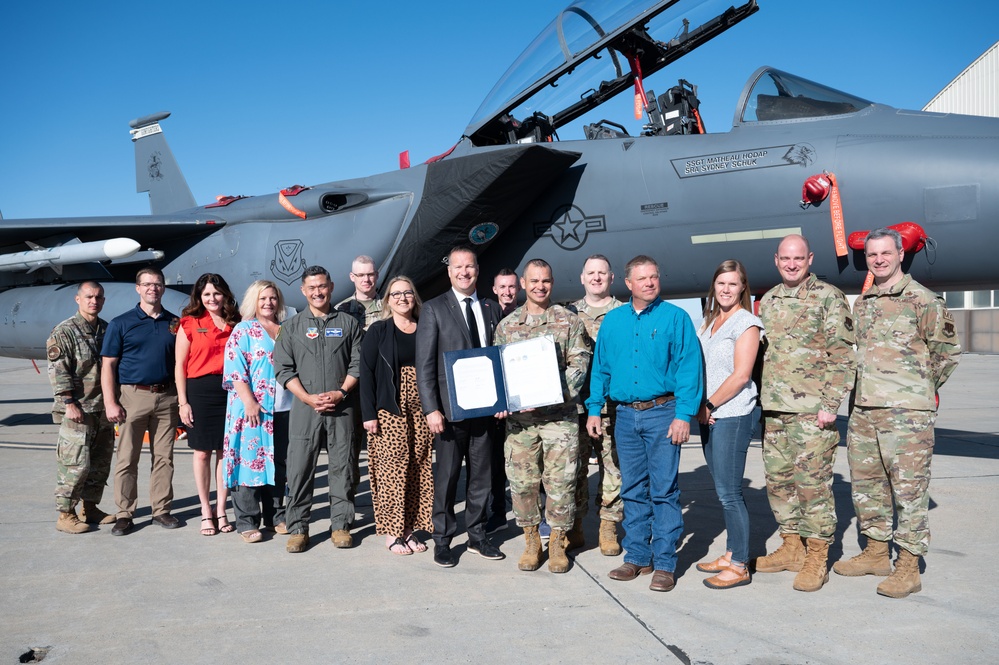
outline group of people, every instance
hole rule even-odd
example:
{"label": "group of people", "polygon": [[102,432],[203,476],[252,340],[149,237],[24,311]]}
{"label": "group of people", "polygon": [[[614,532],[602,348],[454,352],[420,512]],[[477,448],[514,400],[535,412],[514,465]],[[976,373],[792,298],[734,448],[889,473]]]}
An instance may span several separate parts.
{"label": "group of people", "polygon": [[[55,327],[47,347],[59,431],[58,530],[81,534],[92,524],[114,524],[112,535],[125,535],[133,528],[139,452],[147,434],[152,460],[150,495],[153,521],[168,529],[180,526],[171,511],[175,426],[185,424],[202,514],[202,535],[237,531],[248,544],[262,540],[261,529],[287,535],[287,552],[306,551],[319,451],[327,451],[331,542],[337,548],[351,547],[359,453],[365,437],[376,530],[394,555],[427,551],[420,533],[432,533],[434,562],[445,569],[457,565],[455,504],[462,464],[466,467],[464,519],[469,551],[491,561],[505,558],[489,536],[507,525],[506,484],[516,524],[525,534],[520,570],[568,571],[567,551],[584,546],[583,521],[589,505],[588,459],[598,463],[599,550],[607,556],[626,555],[609,577],[625,582],[652,573],[650,590],[674,588],[678,541],[683,529],[678,478],[680,451],[695,421],[725,519],[726,553],[697,565],[710,589],[731,589],[751,583],[751,573],[795,571],[794,589],[816,592],[828,581],[827,553],[836,529],[831,472],[839,440],[835,414],[850,394],[848,449],[855,510],[867,545],[860,555],[832,566],[839,575],[884,575],[877,592],[898,598],[920,590],[918,563],[928,548],[928,487],[937,391],[956,366],[960,350],[952,319],[939,298],[902,272],[902,239],[889,228],[869,233],[865,251],[874,282],[850,310],[843,293],[809,273],[812,257],[806,238],[794,234],[781,240],[774,258],[782,282],[765,295],[754,315],[748,276],[738,260],[723,261],[714,273],[699,330],[684,311],[660,298],[660,267],[650,256],[636,256],[624,267],[627,303],[611,296],[614,275],[607,257],[591,255],[581,269],[582,299],[567,305],[552,303],[553,270],[543,259],[527,260],[522,276],[503,269],[492,284],[496,301],[477,295],[478,261],[471,247],[457,246],[448,255],[449,290],[423,304],[411,278],[395,275],[377,296],[378,273],[371,257],[359,256],[351,266],[354,295],[333,307],[331,274],[319,265],[305,269],[300,284],[308,308],[287,319],[281,289],[268,280],[251,283],[239,305],[221,275],[201,275],[180,318],[161,308],[165,279],[157,268],[142,268],[137,275],[138,306],[108,323],[100,319],[104,289],[90,280],[78,286],[76,315]],[[563,399],[547,406],[468,418],[450,400],[445,353],[544,337],[553,339]],[[748,446],[761,419],[767,493],[783,543],[776,551],[750,561],[749,520],[742,489]],[[116,515],[106,515],[98,507],[110,467],[116,423],[119,440],[114,476]],[[231,494],[236,526],[226,519],[227,495]],[[889,555],[892,540],[900,550],[893,569]],[[550,527],[547,550],[541,529]]]}

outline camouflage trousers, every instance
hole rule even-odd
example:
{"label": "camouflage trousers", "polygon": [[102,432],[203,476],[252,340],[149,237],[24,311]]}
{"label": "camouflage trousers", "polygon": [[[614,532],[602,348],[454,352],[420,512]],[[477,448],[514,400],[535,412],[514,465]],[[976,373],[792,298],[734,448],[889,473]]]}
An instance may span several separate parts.
{"label": "camouflage trousers", "polygon": [[57,442],[57,483],[55,491],[57,509],[61,512],[72,512],[80,500],[100,503],[109,476],[114,444],[114,428],[102,412],[84,415],[84,422],[76,423],[63,416]]}
{"label": "camouflage trousers", "polygon": [[930,469],[934,442],[935,413],[897,408],[866,408],[856,407],[851,414],[847,438],[848,458],[851,474],[853,503],[861,533],[871,539],[883,542],[892,540],[893,515],[897,511],[897,526],[894,532],[894,541],[900,547],[917,556],[926,555],[930,538],[928,523]]}
{"label": "camouflage trousers", "polygon": [[593,439],[586,430],[586,414],[579,415],[579,459],[576,482],[577,484],[575,514],[576,519],[581,519],[588,514],[589,488],[588,476],[589,468],[588,462],[591,455],[591,450],[597,452],[598,462],[598,491],[593,503],[599,510],[599,519],[621,523],[623,519],[623,502],[620,497],[621,487],[621,478],[616,447],[613,439],[614,411],[613,407],[609,414],[600,416],[603,435],[597,439]]}
{"label": "camouflage trousers", "polygon": [[507,418],[507,432],[504,448],[505,462],[516,523],[521,527],[538,525],[541,520],[539,505],[539,492],[542,481],[547,495],[546,520],[552,528],[568,530],[573,524],[576,500],[576,476],[579,459],[578,445],[579,441],[576,413],[572,411],[557,419],[533,417],[528,414],[516,414]]}
{"label": "camouflage trousers", "polygon": [[840,437],[834,425],[819,429],[816,414],[798,414],[778,412],[766,412],[763,452],[768,499],[781,533],[795,533],[805,538],[815,538],[832,542],[837,522],[832,488],[833,466]]}

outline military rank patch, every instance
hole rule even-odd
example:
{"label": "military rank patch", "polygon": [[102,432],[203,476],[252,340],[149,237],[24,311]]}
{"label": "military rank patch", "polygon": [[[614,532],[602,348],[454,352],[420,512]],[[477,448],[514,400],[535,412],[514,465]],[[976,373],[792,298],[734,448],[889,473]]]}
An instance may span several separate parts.
{"label": "military rank patch", "polygon": [[319,334],[318,332],[318,328],[314,327],[309,327],[306,331],[305,335],[309,340],[318,338]]}
{"label": "military rank patch", "polygon": [[48,347],[47,352],[47,357],[49,361],[53,361],[57,360],[61,357],[62,353],[61,348],[57,345],[53,345]]}

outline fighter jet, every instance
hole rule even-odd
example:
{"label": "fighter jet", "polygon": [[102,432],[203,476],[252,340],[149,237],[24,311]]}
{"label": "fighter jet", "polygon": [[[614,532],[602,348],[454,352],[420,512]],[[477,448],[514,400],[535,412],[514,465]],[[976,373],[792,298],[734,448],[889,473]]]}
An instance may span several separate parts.
{"label": "fighter jet", "polygon": [[[779,238],[791,232],[807,235],[816,256],[812,271],[849,292],[859,292],[866,278],[862,236],[873,228],[892,224],[904,232],[907,270],[933,289],[979,288],[999,283],[999,269],[991,255],[999,230],[999,120],[894,109],[763,65],[747,81],[727,132],[703,126],[696,84],[680,78],[659,94],[646,86],[646,79],[759,11],[755,0],[734,7],[723,1],[579,0],[560,12],[497,82],[451,150],[425,163],[369,177],[310,186],[292,185],[274,194],[224,198],[198,207],[162,134],[165,112],[132,121],[138,191],[149,191],[151,216],[3,220],[0,229],[0,355],[40,359],[48,331],[72,309],[73,285],[86,277],[103,281],[108,297],[105,314],[113,316],[135,305],[133,279],[138,262],[161,266],[171,289],[165,305],[178,312],[198,275],[209,271],[224,274],[237,293],[260,277],[281,283],[293,306],[304,306],[296,285],[306,265],[346,266],[358,253],[373,256],[384,279],[399,272],[413,277],[425,298],[446,288],[445,259],[449,247],[463,242],[478,248],[483,276],[542,257],[554,267],[556,300],[578,297],[576,277],[587,255],[602,252],[618,267],[640,252],[655,257],[663,267],[666,296],[702,296],[719,261],[737,257],[747,266],[755,293],[766,291],[778,277],[772,259]],[[601,118],[607,101],[631,93],[635,115],[646,121],[640,134],[630,135],[622,124]],[[560,141],[558,131],[571,123],[582,123],[585,139]],[[333,297],[346,297],[351,284],[342,282]]]}

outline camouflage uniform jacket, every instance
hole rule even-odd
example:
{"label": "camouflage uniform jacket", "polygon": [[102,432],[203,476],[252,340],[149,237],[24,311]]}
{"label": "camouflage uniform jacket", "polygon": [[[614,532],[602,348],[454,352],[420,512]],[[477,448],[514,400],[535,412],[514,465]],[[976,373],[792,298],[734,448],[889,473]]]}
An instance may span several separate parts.
{"label": "camouflage uniform jacket", "polygon": [[935,395],[957,366],[961,350],[953,319],[940,297],[905,274],[900,281],[884,292],[874,285],[855,302],[854,311],[857,323],[857,368],[855,405],[865,407],[902,408],[923,411],[936,411]]}
{"label": "camouflage uniform jacket", "polygon": [[562,374],[564,404],[535,409],[530,416],[544,419],[565,413],[575,413],[580,402],[580,393],[588,372],[593,351],[593,344],[581,319],[561,305],[552,305],[541,315],[529,315],[524,304],[501,321],[494,334],[494,345],[500,345],[546,335],[551,335],[557,344],[559,369]]}
{"label": "camouflage uniform jacket", "polygon": [[810,275],[799,287],[790,290],[781,283],[766,293],[760,304],[760,316],[767,332],[768,344],[764,359],[761,393],[763,410],[791,413],[817,413],[820,409],[835,414],[844,398],[853,388],[855,364],[853,320],[846,298],[840,290]]}
{"label": "camouflage uniform jacket", "polygon": [[[589,305],[584,297],[566,306],[568,310],[578,315],[582,321],[591,340],[595,343],[599,329],[605,315],[625,303],[612,296],[610,302],[602,307],[594,307]],[[586,411],[584,403],[589,394],[590,373],[592,369],[592,363],[587,373],[580,400],[579,413],[584,415]],[[601,410],[602,415],[607,413],[606,403]]]}
{"label": "camouflage uniform jacket", "polygon": [[338,311],[350,314],[355,318],[365,332],[371,324],[380,319],[383,311],[383,304],[381,298],[376,298],[371,301],[359,301],[356,297],[356,293],[338,304],[334,307]]}
{"label": "camouflage uniform jacket", "polygon": [[60,422],[66,406],[60,396],[70,391],[84,413],[99,413],[104,411],[100,373],[102,361],[100,353],[108,324],[100,318],[92,325],[78,311],[74,316],[56,325],[47,341],[48,374],[55,398],[52,411],[55,422]]}

